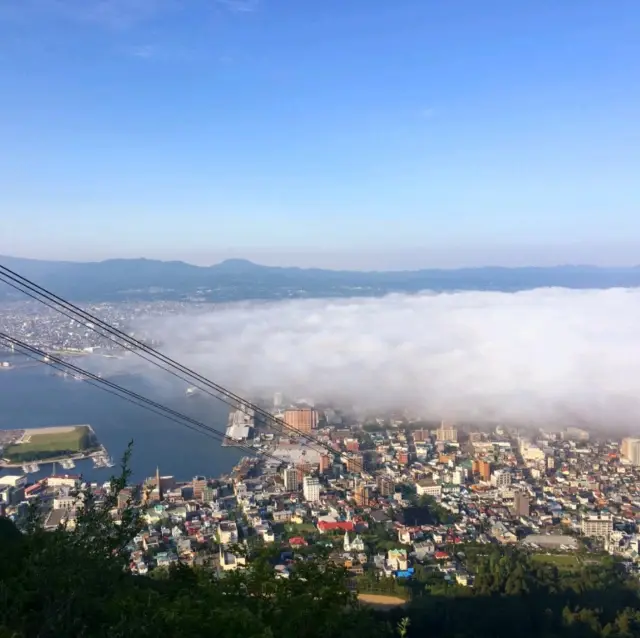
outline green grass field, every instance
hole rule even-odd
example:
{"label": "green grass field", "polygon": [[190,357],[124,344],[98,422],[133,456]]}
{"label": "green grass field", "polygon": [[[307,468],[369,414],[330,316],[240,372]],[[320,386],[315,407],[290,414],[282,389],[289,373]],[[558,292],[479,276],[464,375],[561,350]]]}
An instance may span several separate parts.
{"label": "green grass field", "polygon": [[580,562],[577,556],[570,554],[536,554],[532,556],[532,560],[542,563],[551,564],[557,567],[558,569],[569,570],[579,569],[580,565]]}
{"label": "green grass field", "polygon": [[289,533],[304,534],[317,532],[317,528],[311,523],[304,523],[300,524],[290,523],[286,523],[284,526],[285,531]]}
{"label": "green grass field", "polygon": [[20,462],[32,460],[41,460],[83,451],[91,446],[91,432],[87,426],[79,426],[67,431],[54,431],[50,433],[42,433],[33,434],[28,442],[8,446],[3,453],[3,457],[11,461]]}

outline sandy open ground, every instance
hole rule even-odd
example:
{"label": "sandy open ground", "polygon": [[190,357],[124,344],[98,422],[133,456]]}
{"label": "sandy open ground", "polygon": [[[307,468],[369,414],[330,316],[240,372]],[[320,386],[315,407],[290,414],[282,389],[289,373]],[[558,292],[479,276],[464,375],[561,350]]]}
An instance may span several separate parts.
{"label": "sandy open ground", "polygon": [[375,607],[386,608],[400,606],[407,604],[407,601],[395,596],[391,596],[374,594],[360,593],[358,596],[358,600],[362,603]]}

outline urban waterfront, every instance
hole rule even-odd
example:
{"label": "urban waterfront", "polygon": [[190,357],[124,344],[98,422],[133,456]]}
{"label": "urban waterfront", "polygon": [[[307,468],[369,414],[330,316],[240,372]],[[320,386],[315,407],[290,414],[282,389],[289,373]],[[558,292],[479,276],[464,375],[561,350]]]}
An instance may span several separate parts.
{"label": "urban waterfront", "polygon": [[[130,440],[134,442],[132,464],[133,482],[154,474],[158,465],[163,474],[173,474],[178,479],[186,480],[197,474],[216,476],[231,470],[243,453],[233,448],[223,448],[217,440],[189,429],[81,381],[55,376],[47,365],[35,365],[0,371],[0,429],[17,429],[61,425],[90,424],[116,463],[116,467],[95,469],[91,461],[80,461],[70,473],[82,473],[87,480],[102,482],[117,470],[117,464]],[[188,415],[224,433],[228,414],[228,406],[207,395],[184,396],[184,388],[155,387],[137,376],[125,376],[110,379],[142,395]],[[40,471],[29,475],[31,480],[48,475],[52,472],[52,465],[41,465]],[[57,473],[68,472],[57,466]]]}

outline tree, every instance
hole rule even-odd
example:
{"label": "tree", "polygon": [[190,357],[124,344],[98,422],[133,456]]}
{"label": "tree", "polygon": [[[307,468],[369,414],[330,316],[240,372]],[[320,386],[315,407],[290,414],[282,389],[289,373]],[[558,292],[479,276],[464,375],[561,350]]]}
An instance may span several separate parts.
{"label": "tree", "polygon": [[123,461],[121,475],[111,481],[111,494],[103,501],[98,501],[90,491],[83,493],[84,507],[79,513],[75,530],[59,529],[46,533],[35,516],[30,517],[22,534],[9,521],[2,521],[0,531],[0,636],[49,638],[178,636],[227,638],[280,636],[284,638],[361,636],[382,637],[388,633],[387,625],[376,620],[371,613],[359,607],[354,596],[346,587],[346,571],[322,559],[296,562],[289,579],[278,579],[267,555],[257,555],[248,569],[218,576],[211,570],[178,566],[155,574],[155,578],[132,575],[127,568],[129,560],[128,545],[140,526],[135,507],[131,503],[124,511],[121,524],[114,523],[111,513],[129,476],[127,453]]}

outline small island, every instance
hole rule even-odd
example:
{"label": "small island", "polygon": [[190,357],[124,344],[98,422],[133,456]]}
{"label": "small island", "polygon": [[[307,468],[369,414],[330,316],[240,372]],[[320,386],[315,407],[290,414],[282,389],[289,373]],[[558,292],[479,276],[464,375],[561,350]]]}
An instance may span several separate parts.
{"label": "small island", "polygon": [[70,425],[16,430],[9,430],[0,432],[0,467],[17,467],[23,464],[61,462],[71,460],[78,460],[89,457],[96,453],[100,452],[101,448],[94,431],[89,425]]}

